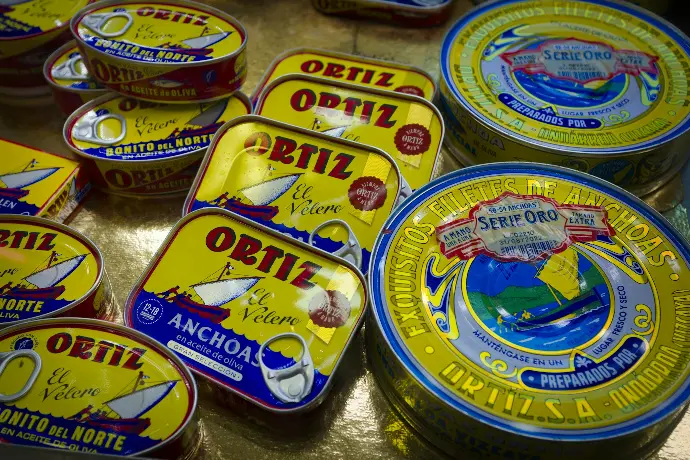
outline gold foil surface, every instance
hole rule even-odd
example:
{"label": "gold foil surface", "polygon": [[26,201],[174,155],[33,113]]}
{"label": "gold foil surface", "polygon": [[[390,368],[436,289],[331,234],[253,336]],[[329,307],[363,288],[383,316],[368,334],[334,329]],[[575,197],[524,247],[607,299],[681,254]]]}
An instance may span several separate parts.
{"label": "gold foil surface", "polygon": [[[308,414],[282,418],[265,414],[251,405],[197,377],[200,391],[199,415],[203,428],[203,452],[195,457],[213,460],[237,458],[252,459],[436,459],[444,457],[426,443],[397,415],[380,389],[366,362],[363,329],[353,342],[335,376],[335,383],[322,405]],[[423,29],[407,29],[380,23],[358,21],[323,15],[312,9],[311,0],[217,0],[203,2],[228,12],[244,24],[248,32],[248,78],[242,92],[251,94],[261,75],[277,55],[288,49],[299,47],[320,48],[411,64],[427,70],[434,78],[438,78],[440,46],[447,27],[472,6],[470,0],[457,0],[447,23],[439,27]],[[181,216],[184,197],[138,200],[93,192],[67,223],[94,241],[101,249],[119,308],[124,304],[131,289],[174,224]],[[73,158],[62,138],[63,117],[54,104],[37,107],[27,100],[28,107],[0,106],[0,137]],[[659,210],[689,239],[690,233],[687,210],[681,205],[683,188],[679,176],[645,199]],[[686,415],[664,446],[652,458],[656,460],[674,460],[690,458],[690,416]],[[441,174],[461,167],[444,149]]]}

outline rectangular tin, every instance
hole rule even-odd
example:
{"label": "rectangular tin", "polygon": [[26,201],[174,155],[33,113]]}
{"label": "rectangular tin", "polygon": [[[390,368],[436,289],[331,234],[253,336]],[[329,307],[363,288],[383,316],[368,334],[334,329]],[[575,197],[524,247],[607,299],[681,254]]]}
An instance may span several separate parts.
{"label": "rectangular tin", "polygon": [[387,217],[409,190],[394,160],[382,150],[257,116],[243,116],[226,123],[216,134],[209,148],[185,203],[183,214],[207,207],[224,208],[348,260],[366,274],[374,242]]}
{"label": "rectangular tin", "polygon": [[361,324],[368,296],[363,276],[352,264],[222,209],[202,209],[187,215],[176,224],[129,295],[125,310],[125,324],[169,346],[196,373],[206,377],[214,383],[271,412],[288,413],[303,412],[316,406],[324,399],[342,357]]}
{"label": "rectangular tin", "polygon": [[436,95],[436,85],[432,77],[426,72],[416,67],[382,60],[325,50],[306,48],[296,48],[283,53],[274,60],[264,74],[251,97],[252,103],[255,104],[259,95],[267,84],[280,77],[292,73],[301,73],[364,86],[419,96],[433,102]]}
{"label": "rectangular tin", "polygon": [[454,0],[312,0],[313,7],[323,13],[343,16],[358,19],[372,19],[390,22],[407,27],[426,27],[440,24],[446,20],[449,15]]}
{"label": "rectangular tin", "polygon": [[63,157],[0,138],[0,149],[3,153],[4,160],[0,166],[0,214],[19,214],[44,217],[60,222],[64,222],[84,198],[91,187],[88,176],[80,163]]}
{"label": "rectangular tin", "polygon": [[349,84],[301,74],[289,74],[270,82],[259,96],[254,113],[333,136],[374,146],[388,153],[394,158],[411,189],[415,190],[426,184],[438,173],[441,148],[445,130],[440,113],[432,103],[420,97]]}

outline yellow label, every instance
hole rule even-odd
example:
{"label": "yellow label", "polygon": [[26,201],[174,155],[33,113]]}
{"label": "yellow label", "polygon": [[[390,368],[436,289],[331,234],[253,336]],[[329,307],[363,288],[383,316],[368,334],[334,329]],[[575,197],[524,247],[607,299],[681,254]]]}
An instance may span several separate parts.
{"label": "yellow label", "polygon": [[[171,234],[156,259],[130,297],[125,314],[127,324],[155,338],[176,352],[190,367],[217,382],[249,397],[263,406],[280,410],[303,406],[317,399],[324,390],[345,349],[358,328],[367,300],[362,278],[352,269],[303,247],[291,243],[289,237],[277,236],[233,218],[229,212],[206,210],[189,215]],[[267,381],[271,381],[269,369],[284,369],[298,362],[304,363],[296,373],[304,375],[304,380],[294,382],[301,396],[297,402],[287,403],[278,397]],[[258,352],[263,344],[268,345],[262,355]],[[305,344],[294,338],[295,333]]]}
{"label": "yellow label", "polygon": [[13,214],[38,215],[43,209],[67,185],[66,183],[78,167],[78,163],[59,156],[54,155],[0,139],[0,148],[3,153],[3,162],[0,166],[0,214]]}
{"label": "yellow label", "polygon": [[[40,357],[41,368],[29,392],[15,401],[0,404],[0,434],[6,442],[122,456],[133,455],[154,447],[167,439],[186,424],[192,414],[194,384],[168,357],[151,344],[116,326],[94,325],[84,322],[51,321],[26,327],[0,337],[0,351],[17,353],[32,350]],[[23,356],[12,359],[0,377],[0,392],[6,395],[17,392],[35,369],[35,361],[30,357]]]}
{"label": "yellow label", "polygon": [[[100,89],[104,88],[92,79],[76,45],[73,41],[71,46],[67,46],[52,62],[48,71],[48,76],[52,82],[64,87],[76,90],[89,90]],[[86,103],[94,97],[82,96]]]}
{"label": "yellow label", "polygon": [[368,144],[380,148],[394,157],[403,175],[413,190],[427,183],[433,176],[439,155],[443,134],[442,122],[433,106],[426,101],[405,99],[393,93],[381,93],[367,92],[364,88],[348,87],[322,80],[310,79],[292,76],[271,85],[262,92],[256,110],[258,114],[333,136]]}
{"label": "yellow label", "polygon": [[627,422],[644,425],[664,403],[669,413],[688,397],[677,392],[690,374],[690,336],[685,313],[690,307],[688,248],[639,201],[565,171],[532,171],[529,166],[514,165],[475,171],[472,177],[453,174],[437,184],[426,197],[407,202],[373,255],[386,261],[372,277],[373,304],[387,340],[399,344],[405,352],[399,357],[413,369],[412,375],[431,375],[431,391],[450,405],[474,410],[489,424],[498,419],[512,430],[529,431],[538,428],[558,437],[589,429],[601,433]]}
{"label": "yellow label", "polygon": [[[187,212],[206,207],[219,207],[227,209],[306,242],[312,238],[315,245],[329,252],[336,250],[353,237],[362,254],[355,255],[353,262],[363,270],[367,268],[373,244],[382,226],[395,204],[400,186],[398,173],[391,158],[370,150],[364,146],[358,148],[299,132],[261,121],[249,121],[232,126],[220,135],[206,161],[200,183],[191,193],[186,205]],[[335,220],[344,221],[350,229]]]}
{"label": "yellow label", "polygon": [[0,324],[35,318],[55,314],[73,302],[82,300],[90,293],[99,277],[102,269],[99,257],[84,240],[66,233],[49,222],[29,220],[0,219]]}
{"label": "yellow label", "polygon": [[80,19],[76,27],[77,36],[89,47],[131,62],[154,63],[181,63],[202,62],[232,54],[238,50],[245,41],[244,32],[231,22],[203,10],[173,4],[140,2],[106,6],[94,9]]}
{"label": "yellow label", "polygon": [[428,75],[413,68],[400,66],[396,64],[352,55],[346,55],[324,51],[297,50],[279,59],[268,72],[257,93],[270,82],[282,76],[293,73],[300,73],[386,90],[410,94],[426,98],[431,101],[435,93],[435,84]]}
{"label": "yellow label", "polygon": [[8,38],[19,40],[25,37],[43,33],[67,25],[73,16],[90,2],[89,0],[30,0],[26,1],[12,1],[6,2],[0,15],[0,28],[3,38]]}
{"label": "yellow label", "polygon": [[508,4],[495,4],[459,22],[450,33],[443,49],[443,76],[449,83],[453,98],[458,98],[475,115],[510,136],[526,142],[557,149],[563,147],[581,152],[599,152],[614,153],[656,146],[688,130],[690,101],[688,97],[689,61],[687,39],[659,19],[617,3],[548,0],[540,2],[526,1]]}

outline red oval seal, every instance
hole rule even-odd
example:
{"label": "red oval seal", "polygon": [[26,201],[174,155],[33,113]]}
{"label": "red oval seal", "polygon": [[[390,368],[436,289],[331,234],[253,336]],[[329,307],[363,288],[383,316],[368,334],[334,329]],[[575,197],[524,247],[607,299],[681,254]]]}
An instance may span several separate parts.
{"label": "red oval seal", "polygon": [[395,143],[399,152],[406,155],[418,155],[424,153],[429,149],[431,142],[431,136],[427,128],[419,124],[407,124],[398,129],[395,136]]}
{"label": "red oval seal", "polygon": [[322,291],[314,296],[309,303],[309,316],[313,323],[319,326],[329,328],[344,326],[351,313],[351,306],[347,297],[342,293],[336,290]]}
{"label": "red oval seal", "polygon": [[387,191],[385,183],[381,179],[371,176],[365,176],[357,179],[352,183],[348,191],[348,197],[350,202],[356,209],[364,211],[369,211],[377,209],[383,206],[387,197]]}
{"label": "red oval seal", "polygon": [[416,86],[412,85],[405,85],[399,87],[394,90],[396,92],[408,94],[417,96],[422,97],[424,97],[424,93],[422,89]]}

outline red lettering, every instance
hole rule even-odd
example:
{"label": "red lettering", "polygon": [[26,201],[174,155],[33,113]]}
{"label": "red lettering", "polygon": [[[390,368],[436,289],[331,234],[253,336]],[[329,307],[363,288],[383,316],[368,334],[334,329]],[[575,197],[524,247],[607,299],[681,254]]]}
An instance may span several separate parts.
{"label": "red lettering", "polygon": [[388,104],[384,104],[379,107],[378,112],[381,112],[376,121],[374,126],[386,128],[391,128],[398,122],[391,119],[398,107]]}
{"label": "red lettering", "polygon": [[344,153],[340,153],[335,157],[336,165],[328,175],[335,178],[343,180],[351,176],[352,171],[346,171],[348,167],[354,160],[354,156]]}
{"label": "red lettering", "polygon": [[305,73],[311,74],[312,73],[316,73],[322,70],[324,66],[322,62],[318,60],[312,60],[306,61],[300,66],[301,71]]}
{"label": "red lettering", "polygon": [[236,238],[235,232],[230,227],[217,227],[209,232],[206,239],[206,245],[211,251],[220,252],[230,249],[235,242]]}
{"label": "red lettering", "polygon": [[353,117],[358,106],[362,105],[362,101],[360,99],[353,97],[349,97],[345,99],[345,108],[344,113],[346,116]]}
{"label": "red lettering", "polygon": [[209,18],[209,16],[198,16],[195,22],[194,21],[194,25],[206,25]]}
{"label": "red lettering", "polygon": [[111,79],[108,81],[114,82],[118,82],[122,81],[120,77],[120,69],[112,65],[108,65],[109,70]]}
{"label": "red lettering", "polygon": [[299,148],[301,151],[297,163],[296,162],[295,167],[303,169],[307,169],[311,159],[311,156],[318,151],[318,147],[314,145],[304,143]]}
{"label": "red lettering", "polygon": [[29,238],[25,246],[26,249],[34,249],[35,245],[40,234],[39,232],[32,232],[29,234]]}
{"label": "red lettering", "polygon": [[337,94],[325,92],[322,92],[319,97],[318,106],[322,108],[334,109],[340,104],[341,100],[340,96]]}
{"label": "red lettering", "polygon": [[284,252],[282,249],[272,246],[268,246],[262,250],[265,254],[261,262],[257,267],[257,270],[262,271],[260,272],[268,273],[272,267],[274,262],[279,258],[283,257]]}
{"label": "red lettering", "polygon": [[279,161],[285,164],[291,164],[295,159],[290,155],[296,150],[297,146],[296,141],[291,139],[280,136],[276,136],[274,145],[270,155],[268,159],[275,161]]}
{"label": "red lettering", "polygon": [[124,112],[130,111],[134,109],[138,106],[137,102],[135,99],[125,98],[119,102],[118,107],[121,111],[126,111]]}
{"label": "red lettering", "polygon": [[362,82],[367,84],[371,83],[372,80],[375,74],[375,71],[373,70],[366,70],[364,75],[362,79]]}
{"label": "red lettering", "polygon": [[271,146],[272,142],[270,135],[264,132],[256,132],[248,136],[244,143],[244,147],[247,153],[254,155],[260,155],[266,153]]}
{"label": "red lettering", "polygon": [[364,101],[363,104],[362,115],[361,113],[360,119],[363,123],[368,124],[370,121],[375,105],[375,103],[371,101]]}
{"label": "red lettering", "polygon": [[165,9],[158,9],[158,10],[153,17],[157,19],[168,20],[172,11]]}
{"label": "red lettering", "polygon": [[306,290],[313,288],[315,285],[315,283],[308,281],[322,268],[321,266],[311,262],[305,262],[300,265],[300,267],[302,270],[293,280],[291,284],[299,288]]}
{"label": "red lettering", "polygon": [[82,359],[87,360],[91,358],[92,354],[89,350],[94,347],[95,341],[93,338],[82,336],[77,336],[73,346],[68,355],[68,356]]}
{"label": "red lettering", "polygon": [[12,242],[10,246],[10,248],[19,248],[20,245],[22,241],[28,234],[28,232],[24,231],[16,230],[18,231],[14,231],[13,236]]}
{"label": "red lettering", "polygon": [[345,70],[345,66],[340,64],[332,63],[328,63],[325,70],[323,75],[325,76],[337,78],[343,78],[343,71]]}
{"label": "red lettering", "polygon": [[91,65],[91,69],[93,73],[98,79],[106,82],[110,81],[110,76],[107,67],[104,63],[97,59],[93,59],[90,61]]}
{"label": "red lettering", "polygon": [[117,169],[110,169],[105,172],[104,177],[108,183],[118,188],[129,188],[132,184],[132,180],[128,173],[124,171]]}
{"label": "red lettering", "polygon": [[283,262],[274,276],[274,277],[283,281],[286,281],[292,269],[296,263],[298,259],[298,257],[291,253],[287,253],[284,257]]}
{"label": "red lettering", "polygon": [[308,89],[302,89],[295,92],[292,96],[290,102],[293,109],[299,112],[305,111],[311,109],[316,103],[316,95],[312,90]]}
{"label": "red lettering", "polygon": [[253,265],[258,259],[252,255],[258,253],[261,249],[262,245],[261,241],[246,234],[241,234],[238,242],[229,257],[232,259],[239,261],[247,265]]}
{"label": "red lettering", "polygon": [[122,368],[133,370],[137,370],[143,366],[143,363],[139,361],[141,357],[145,354],[147,350],[139,348],[134,348],[129,351],[130,355],[126,362],[123,364]]}
{"label": "red lettering", "polygon": [[102,363],[107,355],[108,351],[114,347],[113,343],[101,340],[98,344],[98,348],[94,357],[93,361],[98,363]]}
{"label": "red lettering", "polygon": [[132,172],[132,174],[133,182],[134,186],[138,186],[142,185],[146,183],[146,172],[144,171],[136,170]]}
{"label": "red lettering", "polygon": [[137,10],[137,14],[141,16],[149,16],[155,13],[155,9],[151,7],[143,7]]}
{"label": "red lettering", "polygon": [[72,342],[72,336],[68,333],[62,332],[54,335],[49,338],[46,342],[46,349],[52,353],[57,354],[61,353],[65,351],[71,346]]}
{"label": "red lettering", "polygon": [[325,174],[326,167],[331,154],[333,151],[322,147],[319,151],[319,155],[315,164],[314,171],[321,174]]}
{"label": "red lettering", "polygon": [[360,72],[364,70],[363,68],[354,67],[350,67],[347,75],[346,80],[351,81],[356,81],[357,76]]}
{"label": "red lettering", "polygon": [[46,233],[41,237],[42,241],[36,249],[39,250],[44,251],[48,251],[52,250],[55,246],[53,242],[57,236],[57,234],[53,233]]}
{"label": "red lettering", "polygon": [[394,76],[395,75],[391,73],[387,73],[383,72],[384,73],[381,73],[379,78],[377,82],[376,83],[377,86],[389,87],[393,85],[394,84],[390,81]]}
{"label": "red lettering", "polygon": [[11,233],[10,231],[6,230],[0,230],[0,247],[5,247],[9,244],[6,240],[10,237]]}
{"label": "red lettering", "polygon": [[109,362],[108,361],[108,365],[113,366],[119,366],[121,360],[123,356],[126,349],[124,346],[117,344],[116,343],[114,352]]}

